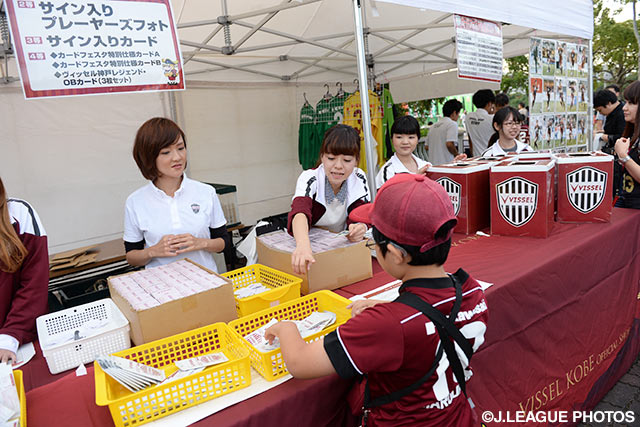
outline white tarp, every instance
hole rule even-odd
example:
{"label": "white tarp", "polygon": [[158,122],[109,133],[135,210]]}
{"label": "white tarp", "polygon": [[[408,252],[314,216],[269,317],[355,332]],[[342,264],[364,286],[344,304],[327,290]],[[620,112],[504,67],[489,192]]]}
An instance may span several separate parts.
{"label": "white tarp", "polygon": [[591,39],[593,35],[593,2],[586,0],[551,0],[521,1],[487,0],[480,1],[466,0],[378,0],[376,1],[416,7],[437,11],[455,13],[527,27],[585,39]]}

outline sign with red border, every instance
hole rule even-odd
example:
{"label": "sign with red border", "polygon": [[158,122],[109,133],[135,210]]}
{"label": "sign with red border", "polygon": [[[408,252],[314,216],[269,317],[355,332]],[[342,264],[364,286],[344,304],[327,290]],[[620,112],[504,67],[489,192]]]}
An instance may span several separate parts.
{"label": "sign with red border", "polygon": [[501,82],[502,72],[503,50],[502,29],[501,24],[477,18],[459,15],[454,15],[457,66],[458,72],[458,78],[494,82]]}
{"label": "sign with red border", "polygon": [[10,28],[25,99],[145,91],[184,90],[185,86],[182,60],[177,33],[170,0],[101,0],[67,2],[63,0],[5,0]]}

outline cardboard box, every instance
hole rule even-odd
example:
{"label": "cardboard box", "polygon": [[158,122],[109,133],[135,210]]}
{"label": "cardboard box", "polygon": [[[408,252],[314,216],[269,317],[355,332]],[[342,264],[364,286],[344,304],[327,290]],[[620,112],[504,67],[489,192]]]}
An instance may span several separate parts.
{"label": "cardboard box", "polygon": [[475,161],[477,162],[467,162],[449,163],[428,168],[428,177],[442,185],[448,193],[453,205],[458,221],[454,231],[459,233],[470,234],[490,226],[489,181],[491,162]]}
{"label": "cardboard box", "polygon": [[[211,289],[176,300],[148,309],[136,311],[126,299],[111,284],[112,278],[133,274],[133,272],[123,275],[110,277],[108,281],[111,298],[129,321],[131,340],[135,345],[139,345],[218,322],[228,322],[237,318],[232,281],[217,275],[227,283],[215,289]],[[217,274],[210,270],[188,259],[187,260],[211,274]]]}
{"label": "cardboard box", "polygon": [[306,295],[323,289],[332,290],[372,277],[372,268],[371,253],[364,241],[345,247],[331,250],[324,252],[314,253],[315,262],[306,276],[294,274],[291,264],[291,253],[269,247],[262,242],[260,238],[256,238],[256,244],[259,263],[296,276],[302,278],[301,294]]}
{"label": "cardboard box", "polygon": [[613,156],[600,152],[585,152],[583,153],[565,153],[557,155],[558,175],[558,191],[557,220],[561,222],[579,223],[584,222],[610,222],[612,207]]}
{"label": "cardboard box", "polygon": [[521,160],[513,159],[494,164],[491,168],[490,178],[491,192],[491,234],[515,236],[548,237],[554,222],[554,198],[555,160],[551,159],[541,160]]}

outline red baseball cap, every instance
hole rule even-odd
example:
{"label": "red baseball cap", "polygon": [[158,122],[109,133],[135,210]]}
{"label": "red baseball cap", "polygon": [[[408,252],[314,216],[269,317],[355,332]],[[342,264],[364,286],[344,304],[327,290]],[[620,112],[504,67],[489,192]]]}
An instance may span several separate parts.
{"label": "red baseball cap", "polygon": [[457,221],[452,203],[447,193],[440,184],[427,178],[423,175],[402,173],[396,175],[389,180],[378,190],[374,203],[363,205],[353,210],[349,216],[351,220],[373,225],[383,234],[397,243],[420,247],[420,251],[424,252],[448,240],[453,232],[453,226],[446,236],[436,240],[435,235],[442,225],[451,220]]}

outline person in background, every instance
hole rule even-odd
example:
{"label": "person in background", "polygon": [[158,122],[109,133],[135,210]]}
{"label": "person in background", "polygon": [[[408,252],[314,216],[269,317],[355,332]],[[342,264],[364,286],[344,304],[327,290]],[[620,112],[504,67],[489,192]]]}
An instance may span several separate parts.
{"label": "person in background", "polygon": [[618,139],[615,145],[615,153],[618,157],[618,161],[623,168],[621,189],[619,197],[615,205],[617,207],[640,209],[640,124],[640,112],[638,108],[640,101],[640,81],[635,81],[624,90],[624,98],[626,102],[623,108],[624,116],[627,124],[621,138]]}
{"label": "person in background", "polygon": [[400,174],[387,181],[378,192],[374,203],[359,207],[350,213],[354,220],[371,224],[376,257],[384,271],[403,282],[399,289],[400,297],[392,302],[369,300],[356,301],[350,305],[352,317],[334,331],[315,341],[306,344],[293,321],[280,321],[266,330],[265,338],[271,342],[278,337],[283,358],[290,373],[297,378],[313,378],[336,374],[345,379],[360,379],[365,381],[364,406],[366,419],[362,425],[375,426],[417,426],[426,427],[447,426],[468,427],[480,424],[466,396],[466,382],[472,377],[471,356],[484,343],[488,320],[488,311],[484,293],[478,282],[462,269],[447,275],[443,266],[449,254],[452,233],[457,221],[448,195],[442,186],[422,175]]}
{"label": "person in background", "polygon": [[622,109],[623,106],[613,91],[605,89],[597,91],[594,95],[593,102],[594,109],[606,118],[604,125],[604,134],[600,137],[604,144],[602,150],[609,154],[613,154],[615,143],[624,130],[626,124],[624,115]]}
{"label": "person in background", "polygon": [[380,188],[385,182],[396,174],[401,173],[414,173],[424,174],[431,163],[425,161],[413,154],[419,140],[420,134],[420,126],[417,120],[413,116],[407,115],[399,118],[395,121],[391,129],[392,137],[392,142],[395,153],[383,166],[378,173],[376,177],[376,187]]}
{"label": "person in background", "polygon": [[508,95],[504,93],[500,93],[496,95],[496,99],[495,103],[496,111],[504,107],[509,106],[509,102],[510,102]]}
{"label": "person in background", "polygon": [[509,106],[501,109],[494,115],[492,124],[495,131],[489,141],[490,147],[481,155],[484,157],[491,157],[505,155],[508,153],[519,153],[523,151],[533,151],[533,149],[527,144],[517,140],[523,118],[515,108]]}
{"label": "person in background", "polygon": [[518,112],[526,119],[528,116],[529,112],[524,103],[523,102],[519,102],[521,103],[518,103]]}
{"label": "person in background", "polygon": [[[602,145],[601,150],[608,154],[615,154],[614,148],[616,141],[620,138],[626,126],[625,117],[623,111],[623,103],[619,101],[612,88],[596,91],[593,98],[593,105],[595,110],[604,117],[604,124],[603,133],[600,138]],[[613,197],[617,196],[620,190],[622,175],[622,166],[618,163],[614,163],[614,170],[612,182],[613,190]]]}
{"label": "person in background", "polygon": [[298,178],[288,219],[288,232],[295,238],[296,248],[292,254],[291,260],[294,273],[305,275],[315,261],[309,238],[309,229],[313,226],[323,227],[335,232],[349,231],[346,237],[353,242],[362,240],[367,229],[365,224],[348,221],[348,214],[356,207],[369,202],[370,197],[365,173],[357,167],[360,153],[360,138],[357,130],[348,125],[337,124],[325,132],[320,151],[320,163],[317,168],[304,171]]}
{"label": "person in background", "polygon": [[31,205],[24,200],[8,198],[2,181],[0,178],[0,363],[11,363],[16,361],[18,346],[36,340],[36,318],[47,313],[48,303],[49,264],[46,233],[38,215]]}
{"label": "person in background", "polygon": [[464,123],[468,136],[470,150],[472,157],[480,156],[488,148],[488,142],[494,131],[492,125],[492,121],[495,108],[496,97],[493,91],[489,89],[483,89],[476,92],[472,97],[472,101],[477,110],[467,114]]}
{"label": "person in background", "polygon": [[[606,122],[606,116],[598,112],[597,112],[594,125],[595,129],[593,130],[597,133],[604,133],[604,126]],[[613,92],[618,100],[623,101],[620,97],[620,86],[613,84],[607,85],[604,89]],[[624,102],[621,103],[624,104]]]}
{"label": "person in background", "polygon": [[177,124],[166,118],[152,118],[144,123],[137,131],[133,149],[133,156],[142,174],[150,182],[131,194],[125,203],[124,240],[127,261],[130,265],[153,267],[169,263],[186,257],[211,270],[218,271],[211,252],[222,252],[231,242],[226,226],[226,221],[215,189],[211,186],[188,178],[185,172],[187,164],[187,147],[184,133]]}
{"label": "person in background", "polygon": [[427,136],[427,144],[430,162],[434,165],[438,165],[451,162],[458,156],[458,151],[457,147],[458,139],[458,126],[457,122],[462,108],[462,103],[455,99],[451,99],[444,103],[442,110],[444,116],[435,124],[431,128]]}

